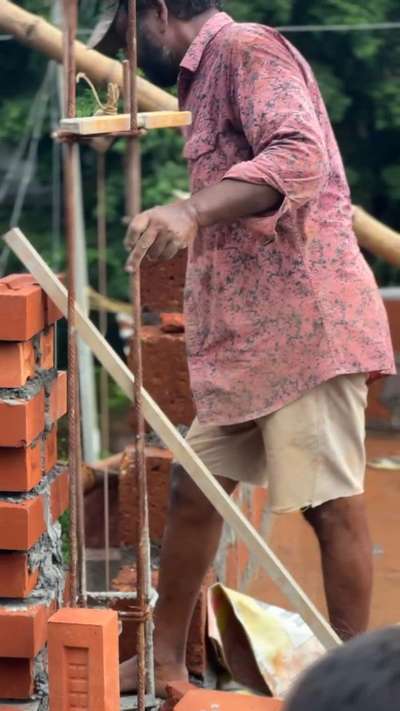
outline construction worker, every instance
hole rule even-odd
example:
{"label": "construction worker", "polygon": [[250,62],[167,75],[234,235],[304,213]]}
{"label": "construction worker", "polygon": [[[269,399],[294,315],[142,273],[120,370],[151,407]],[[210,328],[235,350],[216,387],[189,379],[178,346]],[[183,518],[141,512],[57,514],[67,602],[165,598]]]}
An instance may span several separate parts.
{"label": "construction worker", "polygon": [[[320,91],[309,65],[294,47],[274,29],[254,24],[238,24],[219,9],[219,0],[138,0],[138,63],[149,79],[164,87],[178,83],[180,108],[192,112],[194,121],[184,137],[193,197],[146,211],[133,219],[131,246],[145,239],[150,260],[169,259],[182,249],[189,250],[185,297],[187,353],[197,415],[187,440],[230,495],[240,481],[268,487],[270,504],[275,513],[301,511],[318,536],[330,624],[344,640],[367,629],[372,585],[371,546],[363,496],[365,465],[365,413],[368,380],[395,372],[386,314],[374,278],[359,250],[352,227],[352,205],[341,157]],[[185,651],[189,625],[202,580],[214,559],[222,531],[222,519],[184,471],[176,465],[161,560],[155,635],[157,691],[163,695],[167,680],[186,680]],[[111,54],[126,45],[127,2],[111,2],[93,40],[98,48]],[[133,658],[121,667],[122,691],[135,689],[137,664]]]}

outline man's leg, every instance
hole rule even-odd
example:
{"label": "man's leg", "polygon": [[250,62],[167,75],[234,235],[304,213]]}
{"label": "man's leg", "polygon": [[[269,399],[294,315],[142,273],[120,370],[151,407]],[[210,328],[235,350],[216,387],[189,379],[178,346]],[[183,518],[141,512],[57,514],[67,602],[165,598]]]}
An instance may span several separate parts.
{"label": "man's leg", "polygon": [[[162,549],[158,591],[159,597],[155,613],[155,635],[154,639],[157,691],[158,695],[164,695],[166,682],[174,680],[187,680],[187,672],[185,660],[188,632],[194,609],[203,580],[216,555],[222,531],[223,521],[212,505],[180,466],[175,465],[169,511]],[[136,659],[134,658],[121,665],[121,691],[126,692],[136,689]],[[233,493],[237,482],[219,477],[218,481],[229,494]]]}
{"label": "man's leg", "polygon": [[361,494],[346,498],[340,498],[306,510],[304,516],[314,529],[320,545],[325,590],[331,624],[339,636],[344,640],[363,632],[367,629],[369,619],[372,587],[372,550],[364,499]]}

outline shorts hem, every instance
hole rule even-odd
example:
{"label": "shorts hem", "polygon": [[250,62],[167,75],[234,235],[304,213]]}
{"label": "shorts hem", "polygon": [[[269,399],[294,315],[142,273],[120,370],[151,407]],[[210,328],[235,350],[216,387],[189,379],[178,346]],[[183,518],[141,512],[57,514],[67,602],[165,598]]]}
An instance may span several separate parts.
{"label": "shorts hem", "polygon": [[342,498],[351,498],[355,496],[359,496],[365,494],[365,488],[361,488],[363,489],[353,491],[352,493],[342,494],[337,494],[333,496],[324,498],[301,506],[299,505],[291,507],[277,507],[271,506],[270,509],[273,514],[280,515],[287,513],[304,512],[310,509],[317,508],[322,505]]}

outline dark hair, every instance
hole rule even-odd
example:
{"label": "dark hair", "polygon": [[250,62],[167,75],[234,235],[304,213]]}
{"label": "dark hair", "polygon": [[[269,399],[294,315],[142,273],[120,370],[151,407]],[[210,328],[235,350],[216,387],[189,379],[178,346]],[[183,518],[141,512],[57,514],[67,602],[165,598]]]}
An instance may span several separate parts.
{"label": "dark hair", "polygon": [[400,627],[392,627],[358,637],[325,656],[302,677],[290,696],[284,711],[375,711],[379,709],[390,711],[400,707]]}
{"label": "dark hair", "polygon": [[[165,0],[167,7],[176,18],[186,21],[212,8],[221,9],[223,4],[223,0]],[[154,0],[137,0],[137,8],[138,12],[142,12],[149,8],[154,4]]]}

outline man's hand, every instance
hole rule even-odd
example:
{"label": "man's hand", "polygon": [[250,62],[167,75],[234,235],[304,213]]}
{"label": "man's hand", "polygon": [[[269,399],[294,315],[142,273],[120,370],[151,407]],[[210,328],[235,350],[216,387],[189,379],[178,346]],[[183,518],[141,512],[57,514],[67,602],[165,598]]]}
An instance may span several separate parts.
{"label": "man's hand", "polygon": [[125,243],[126,248],[131,252],[127,265],[128,271],[132,271],[135,260],[140,259],[146,254],[153,261],[170,259],[176,255],[178,251],[187,247],[194,239],[198,233],[199,225],[196,209],[188,199],[169,205],[156,207],[140,214],[132,220],[130,225]]}

